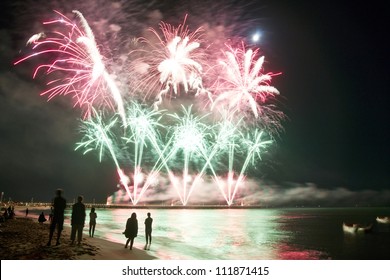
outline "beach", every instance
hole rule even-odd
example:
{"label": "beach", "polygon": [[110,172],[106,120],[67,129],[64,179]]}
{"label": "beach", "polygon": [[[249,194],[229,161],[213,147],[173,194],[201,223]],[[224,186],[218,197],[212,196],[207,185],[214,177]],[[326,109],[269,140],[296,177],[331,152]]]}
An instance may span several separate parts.
{"label": "beach", "polygon": [[[66,210],[64,234],[61,239],[62,244],[58,246],[46,246],[49,234],[48,221],[41,226],[37,221],[37,215],[43,211],[47,214],[51,212],[47,205],[40,208],[33,208],[29,205],[29,219],[25,218],[26,205],[16,210],[16,219],[7,221],[0,226],[0,259],[37,259],[60,260],[64,259],[79,260],[148,260],[154,258],[158,260],[330,260],[389,260],[390,232],[390,224],[383,224],[376,222],[376,216],[390,216],[390,209],[386,207],[320,208],[252,209],[197,209],[97,208],[98,220],[94,239],[88,236],[88,217],[84,231],[81,247],[70,245],[70,209]],[[132,251],[123,248],[126,240],[122,233],[127,220],[133,212],[137,213],[139,229]],[[153,218],[153,243],[150,251],[143,250],[145,242],[144,221],[150,211]],[[356,223],[364,225],[372,225],[372,231],[353,234],[343,231],[343,223]]]}
{"label": "beach", "polygon": [[42,224],[38,223],[37,216],[33,215],[26,217],[21,211],[16,211],[15,217],[0,224],[0,259],[3,260],[147,260],[156,259],[141,249],[133,248],[133,250],[125,249],[123,244],[111,242],[100,238],[90,237],[85,233],[85,227],[81,245],[71,245],[70,236],[70,227],[65,225],[61,236],[60,245],[55,246],[56,231],[53,237],[53,241],[51,246],[47,246],[49,235],[49,223],[46,222]]}

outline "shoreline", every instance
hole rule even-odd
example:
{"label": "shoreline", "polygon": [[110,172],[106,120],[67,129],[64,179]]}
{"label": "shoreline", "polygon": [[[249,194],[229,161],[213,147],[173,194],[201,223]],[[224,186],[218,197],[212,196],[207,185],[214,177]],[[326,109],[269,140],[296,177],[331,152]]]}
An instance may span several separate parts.
{"label": "shoreline", "polygon": [[[140,205],[124,204],[114,204],[92,203],[84,203],[87,209],[93,207],[97,209],[113,208],[128,209],[174,209],[172,210],[181,209],[202,209],[200,210],[207,209],[263,209],[274,208],[270,207],[258,205],[224,205],[226,204],[220,205],[209,205],[205,204],[197,205],[183,205],[157,204]],[[45,201],[40,203],[27,203],[9,204],[19,208],[37,208],[35,209],[44,208],[49,208],[53,204]],[[71,208],[74,203],[67,203],[67,208]],[[1,206],[6,207],[7,205]]]}
{"label": "shoreline", "polygon": [[[183,210],[189,209],[193,210],[194,209],[204,210],[205,209],[220,209],[224,210],[229,209],[273,209],[277,210],[290,209],[310,209],[331,208],[335,209],[358,208],[389,208],[389,205],[335,205],[331,206],[317,205],[302,205],[278,206],[262,205],[240,204],[229,205],[223,204],[214,205],[210,204],[175,205],[167,204],[145,204],[141,205],[121,204],[115,204],[95,203],[85,202],[86,209],[89,209],[93,207],[97,209],[145,209],[166,209],[170,210],[185,209]],[[5,209],[9,206],[13,206],[18,209],[23,213],[26,208],[38,210],[36,209],[49,210],[52,204],[51,202],[46,202],[28,203],[24,202],[22,203],[12,203],[8,204],[4,203],[1,204],[1,208]],[[74,203],[67,203],[67,208],[71,208]]]}
{"label": "shoreline", "polygon": [[146,251],[133,247],[133,250],[125,249],[123,244],[113,242],[100,238],[94,237],[90,237],[86,234],[84,229],[81,245],[70,245],[70,235],[71,227],[65,224],[60,240],[61,245],[55,246],[55,242],[56,232],[54,233],[52,245],[47,247],[47,243],[49,236],[49,223],[39,224],[37,220],[38,216],[34,214],[27,217],[20,211],[15,210],[15,218],[6,220],[5,222],[0,224],[0,259],[3,260],[151,260],[156,258],[150,255]]}

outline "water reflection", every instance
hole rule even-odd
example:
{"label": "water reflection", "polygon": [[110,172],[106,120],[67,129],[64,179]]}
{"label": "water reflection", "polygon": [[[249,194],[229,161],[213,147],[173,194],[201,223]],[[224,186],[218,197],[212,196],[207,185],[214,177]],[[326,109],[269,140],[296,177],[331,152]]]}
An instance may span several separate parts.
{"label": "water reflection", "polygon": [[[274,259],[279,257],[275,249],[285,235],[277,229],[278,223],[278,210],[262,211],[249,209],[199,210],[184,209],[179,210],[160,209],[151,211],[154,220],[153,229],[153,238],[151,254],[163,259]],[[122,232],[127,219],[133,211],[128,209],[100,209],[98,213],[98,224],[94,235],[115,242],[124,243]],[[135,246],[142,247],[144,243],[144,220],[149,209],[136,209],[139,226],[139,232]]]}
{"label": "water reflection", "polygon": [[327,259],[328,257],[325,253],[317,250],[313,250],[301,248],[285,243],[282,243],[278,244],[278,250],[277,259],[284,260],[312,260],[323,259]]}
{"label": "water reflection", "polygon": [[139,233],[134,246],[141,249],[145,245],[144,221],[147,216],[147,212],[151,212],[153,220],[153,238],[150,253],[160,259],[304,259],[365,259],[374,256],[378,259],[388,258],[390,253],[372,246],[390,246],[389,232],[376,233],[369,236],[347,237],[343,234],[341,226],[343,221],[350,217],[364,217],[368,220],[374,213],[350,212],[338,209],[309,209],[301,210],[289,209],[285,210],[275,209],[137,209],[97,209],[98,218],[95,236],[124,244],[125,238],[122,233],[125,227],[126,221],[132,212],[136,212],[139,225]]}

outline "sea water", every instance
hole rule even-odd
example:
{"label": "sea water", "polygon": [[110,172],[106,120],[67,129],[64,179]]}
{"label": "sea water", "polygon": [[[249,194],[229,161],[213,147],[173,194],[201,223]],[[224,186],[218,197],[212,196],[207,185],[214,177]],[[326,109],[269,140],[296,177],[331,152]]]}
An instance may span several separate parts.
{"label": "sea water", "polygon": [[[139,230],[134,243],[135,248],[143,249],[145,244],[144,221],[149,211],[153,219],[152,245],[148,253],[160,259],[230,260],[253,259],[283,260],[290,259],[299,259],[303,260],[316,259],[390,259],[390,225],[378,224],[375,220],[377,216],[390,215],[390,208],[303,208],[281,209],[130,209],[95,209],[98,215],[95,236],[115,242],[125,244],[126,238],[122,233],[125,228],[125,224],[133,211],[137,214]],[[370,224],[374,225],[371,233],[344,233],[342,227],[343,222],[351,223]],[[84,229],[85,237],[88,238],[88,217],[89,209],[87,209],[87,221]],[[71,215],[67,210],[67,216]]]}
{"label": "sea water", "polygon": [[[149,211],[153,219],[152,245],[148,253],[160,259],[168,260],[173,259],[192,260],[255,260],[284,260],[297,259],[301,260],[320,259],[336,259],[359,260],[381,259],[390,260],[390,225],[376,223],[376,216],[390,216],[390,208],[362,208],[356,207],[352,208],[302,208],[268,209],[163,209],[96,208],[97,224],[94,236],[125,245],[126,239],[123,233],[127,220],[134,211],[137,215],[139,230],[134,242],[134,247],[143,250],[145,244],[144,221]],[[344,233],[342,227],[343,222],[367,225],[373,224],[372,233]],[[84,229],[84,238],[88,238],[89,210],[87,208],[87,217]],[[70,226],[70,219],[71,209],[67,208],[65,224]]]}

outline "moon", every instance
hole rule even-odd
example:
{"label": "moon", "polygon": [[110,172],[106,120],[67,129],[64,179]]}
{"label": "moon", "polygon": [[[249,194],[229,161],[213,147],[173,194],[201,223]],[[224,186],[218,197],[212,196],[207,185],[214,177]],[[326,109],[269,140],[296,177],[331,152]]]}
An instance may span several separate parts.
{"label": "moon", "polygon": [[261,37],[261,33],[259,32],[255,32],[252,36],[252,42],[256,43],[259,42]]}

